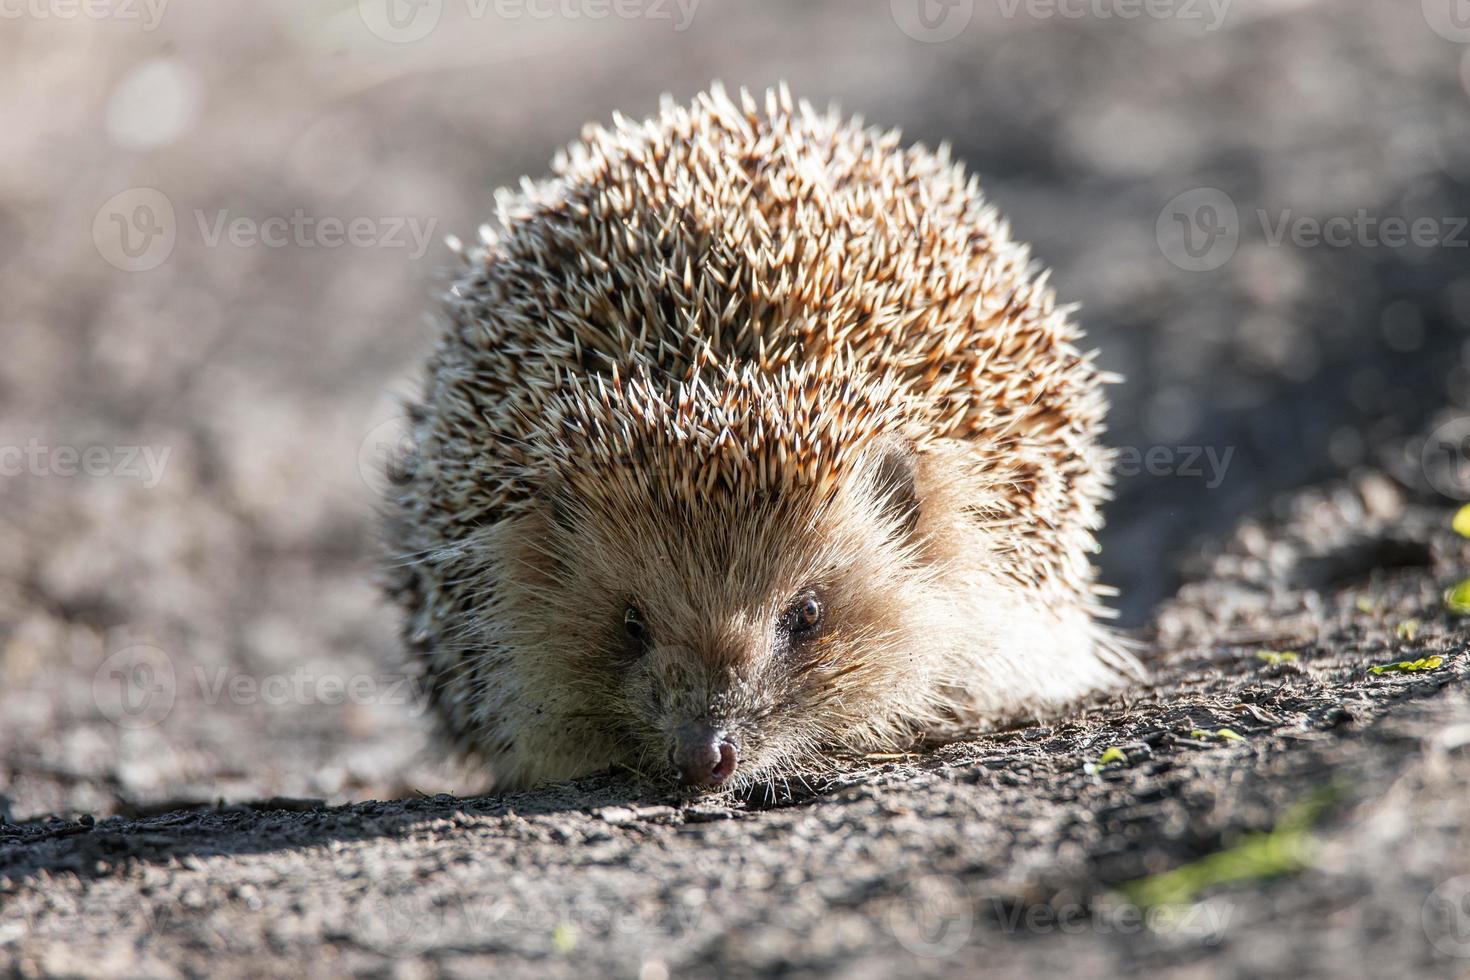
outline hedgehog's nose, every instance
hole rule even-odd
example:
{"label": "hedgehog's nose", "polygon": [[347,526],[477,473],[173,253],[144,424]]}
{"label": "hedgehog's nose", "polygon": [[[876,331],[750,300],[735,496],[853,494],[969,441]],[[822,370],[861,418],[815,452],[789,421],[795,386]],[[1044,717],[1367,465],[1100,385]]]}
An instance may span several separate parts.
{"label": "hedgehog's nose", "polygon": [[739,760],[735,745],[723,730],[704,723],[691,723],[683,726],[675,733],[674,744],[670,751],[670,761],[682,784],[690,786],[717,786],[724,783],[733,773]]}

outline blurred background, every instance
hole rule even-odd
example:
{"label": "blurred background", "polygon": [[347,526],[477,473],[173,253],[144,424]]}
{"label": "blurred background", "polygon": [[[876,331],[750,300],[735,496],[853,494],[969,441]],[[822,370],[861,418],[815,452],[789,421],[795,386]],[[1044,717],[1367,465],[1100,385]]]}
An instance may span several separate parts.
{"label": "blurred background", "polygon": [[0,815],[23,819],[49,812],[139,813],[183,802],[290,795],[338,800],[468,788],[426,753],[416,696],[396,666],[396,620],[374,588],[377,471],[433,336],[432,301],[451,258],[443,236],[474,237],[498,186],[544,173],[552,154],[588,121],[652,113],[662,92],[685,101],[714,79],[756,90],[777,83],[933,145],[948,140],[1074,302],[1104,365],[1128,378],[1114,389],[1109,440],[1120,449],[1120,478],[1100,559],[1126,625],[1142,630],[1208,542],[1289,489],[1374,468],[1423,498],[1454,497],[1462,484],[1425,463],[1425,436],[1463,417],[1470,311],[1470,11],[1461,0],[1153,0],[354,0],[170,3],[165,0],[11,0],[0,4],[0,593]]}

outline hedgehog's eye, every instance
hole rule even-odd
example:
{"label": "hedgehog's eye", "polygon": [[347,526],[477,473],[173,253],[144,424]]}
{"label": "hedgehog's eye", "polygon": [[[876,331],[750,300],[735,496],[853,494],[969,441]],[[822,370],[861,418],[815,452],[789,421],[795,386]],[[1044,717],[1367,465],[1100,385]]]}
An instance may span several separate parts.
{"label": "hedgehog's eye", "polygon": [[805,639],[817,633],[823,624],[825,617],[825,610],[823,604],[815,595],[807,594],[796,599],[783,616],[782,623],[785,632],[794,639]]}
{"label": "hedgehog's eye", "polygon": [[636,604],[628,603],[623,610],[623,629],[626,651],[630,657],[639,657],[646,653],[650,645],[650,636],[641,611]]}

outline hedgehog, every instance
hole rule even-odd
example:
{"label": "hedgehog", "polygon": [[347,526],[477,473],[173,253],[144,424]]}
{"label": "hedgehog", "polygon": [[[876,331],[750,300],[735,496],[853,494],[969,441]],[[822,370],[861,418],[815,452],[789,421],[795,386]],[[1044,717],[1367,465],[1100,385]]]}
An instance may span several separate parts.
{"label": "hedgehog", "polygon": [[786,88],[732,97],[717,85],[683,106],[665,96],[654,119],[590,126],[553,161],[551,177],[496,192],[496,222],[471,249],[450,240],[463,262],[437,314],[444,325],[420,397],[409,403],[407,448],[393,465],[388,535],[395,558],[389,591],[404,610],[404,638],[448,747],[505,789],[616,768],[696,793],[761,785],[1036,717],[1141,676],[1138,661],[1103,621],[1108,613],[1090,561],[1109,484],[1107,452],[1100,443],[1107,381],[1036,262],[952,156],[793,99]]}

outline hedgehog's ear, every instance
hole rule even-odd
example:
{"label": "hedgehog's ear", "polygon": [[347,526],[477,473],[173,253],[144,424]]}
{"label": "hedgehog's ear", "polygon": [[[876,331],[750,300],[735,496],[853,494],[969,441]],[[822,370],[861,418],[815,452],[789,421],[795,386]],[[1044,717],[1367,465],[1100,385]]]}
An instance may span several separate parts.
{"label": "hedgehog's ear", "polygon": [[875,498],[885,516],[895,524],[904,539],[911,538],[917,529],[921,511],[917,482],[917,457],[913,445],[900,437],[884,438],[872,447],[869,468]]}

